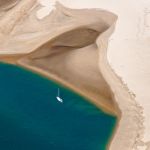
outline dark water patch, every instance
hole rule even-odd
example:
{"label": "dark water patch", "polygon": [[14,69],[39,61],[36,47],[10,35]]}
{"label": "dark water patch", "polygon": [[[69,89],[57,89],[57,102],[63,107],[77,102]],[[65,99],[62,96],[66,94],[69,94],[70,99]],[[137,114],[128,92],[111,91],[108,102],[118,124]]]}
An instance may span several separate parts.
{"label": "dark water patch", "polygon": [[[15,66],[4,64],[0,64],[0,150],[105,150],[109,140],[112,134],[114,127],[116,123],[116,118],[103,112],[92,104],[87,101],[82,97],[52,81],[49,80],[38,75]],[[56,100],[58,87],[60,90],[60,95],[65,102],[61,103]]]}

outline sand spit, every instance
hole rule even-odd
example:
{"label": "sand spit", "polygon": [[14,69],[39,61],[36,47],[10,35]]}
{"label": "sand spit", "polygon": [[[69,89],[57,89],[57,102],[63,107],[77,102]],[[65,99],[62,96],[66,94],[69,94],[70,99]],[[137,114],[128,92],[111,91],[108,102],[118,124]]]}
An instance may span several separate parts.
{"label": "sand spit", "polygon": [[[109,147],[110,150],[136,150],[137,146],[140,142],[143,130],[143,124],[142,111],[134,99],[134,97],[110,67],[107,60],[107,50],[108,40],[114,29],[117,16],[110,12],[99,9],[84,9],[76,10],[67,8],[58,3],[56,5],[56,9],[52,11],[50,15],[41,20],[37,19],[35,14],[39,7],[35,0],[21,0],[14,8],[7,11],[6,16],[1,15],[2,19],[0,21],[0,52],[2,59],[2,61],[15,63],[29,69],[47,76],[52,79],[65,85],[84,96],[107,112],[117,115],[119,119],[118,127]],[[9,20],[11,20],[13,15],[11,14],[15,14],[15,18],[8,24]],[[16,55],[14,56],[11,60],[11,55]],[[4,26],[8,26],[5,30]]]}

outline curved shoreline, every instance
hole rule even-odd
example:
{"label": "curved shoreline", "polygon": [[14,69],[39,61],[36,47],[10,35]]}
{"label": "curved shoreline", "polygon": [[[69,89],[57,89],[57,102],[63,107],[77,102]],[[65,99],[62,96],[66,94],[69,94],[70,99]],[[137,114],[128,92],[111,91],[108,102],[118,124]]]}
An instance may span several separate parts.
{"label": "curved shoreline", "polygon": [[[1,111],[1,118],[7,119],[1,124],[7,127],[5,128],[1,128],[2,135],[4,134],[3,142],[6,137],[10,137],[6,143],[5,142],[0,145],[1,148],[8,149],[9,145],[11,145],[11,137],[17,137],[13,140],[16,144],[12,149],[19,150],[19,147],[25,144],[28,148],[34,149],[34,146],[40,147],[47,150],[50,149],[56,150],[62,147],[62,149],[67,150],[70,148],[79,149],[83,146],[83,149],[88,149],[105,150],[109,139],[111,135],[116,121],[116,117],[106,114],[97,107],[81,96],[73,91],[55,82],[35,73],[31,71],[15,65],[11,65],[4,63],[0,63],[0,67],[3,72],[0,79],[2,84],[5,88],[3,89],[1,85],[1,92],[2,96],[0,102],[3,109]],[[57,89],[60,88],[60,95],[64,101],[63,105],[56,100]],[[18,97],[22,97],[22,99],[17,99],[6,96],[11,94]],[[56,144],[54,148],[51,144],[54,141]],[[24,131],[27,131],[27,134],[24,138]],[[10,132],[7,132],[8,125]],[[17,121],[14,126],[13,125],[14,121]],[[109,124],[108,128],[106,128],[106,124]],[[35,143],[38,138],[39,143]],[[10,121],[7,117],[11,117]],[[28,128],[26,128],[26,124],[28,124]],[[31,136],[33,132],[35,136]],[[67,137],[63,139],[62,138],[67,135]],[[15,107],[8,107],[12,105]],[[10,130],[14,128],[17,130]],[[31,112],[32,116],[29,116]],[[7,121],[10,123],[7,125]],[[15,134],[9,134],[13,132]],[[68,143],[67,141],[73,141]],[[31,121],[26,121],[29,119]],[[16,134],[19,132],[21,134]],[[41,142],[44,141],[44,144]],[[12,76],[12,78],[8,77]],[[18,145],[17,143],[21,143]],[[53,135],[52,130],[54,133]]]}
{"label": "curved shoreline", "polygon": [[113,132],[112,130],[111,135],[108,140],[107,149],[110,149],[111,148],[111,144],[114,137],[116,133],[117,127],[118,129],[118,125],[121,115],[117,113],[118,114],[115,114],[111,112],[109,111],[111,110],[104,109],[98,101],[96,102],[93,101],[91,97],[90,99],[89,97],[85,95],[81,92],[74,88],[71,84],[66,84],[68,83],[64,81],[59,79],[60,78],[56,78],[52,76],[48,73],[44,72],[45,71],[38,69],[40,70],[34,70],[34,69],[29,67],[29,66],[27,67],[23,65],[23,66],[19,64],[17,64],[14,60],[10,62],[7,60],[1,60],[0,58],[0,63],[9,64],[16,66],[31,72],[49,80],[58,84],[61,86],[62,86],[70,90],[76,94],[77,94],[84,98],[89,102],[99,109],[105,114],[109,115],[116,118],[116,122],[115,126],[111,127],[113,128]]}
{"label": "curved shoreline", "polygon": [[[110,66],[107,59],[107,53],[108,39],[112,33],[114,29],[116,18],[114,19],[110,18],[105,20],[109,26],[104,32],[100,33],[99,37],[96,40],[96,44],[98,47],[98,51],[99,57],[98,55],[99,72],[100,72],[107,83],[110,89],[111,96],[112,96],[114,101],[117,105],[110,109],[106,109],[108,107],[106,107],[99,101],[92,101],[92,102],[100,107],[105,107],[106,112],[107,111],[113,112],[114,107],[116,109],[114,114],[118,116],[119,118],[119,122],[116,131],[110,144],[109,147],[110,150],[130,150],[134,149],[136,150],[137,145],[140,141],[142,137],[143,128],[143,122],[142,109],[138,105],[134,99],[134,98],[122,81],[115,73]],[[62,83],[63,84],[86,97],[85,91],[84,93],[79,89],[75,88],[72,84],[62,78],[60,78],[57,76],[49,73],[37,67],[36,68],[36,69],[31,65],[25,62],[27,64],[22,64],[20,60],[19,59],[23,57],[17,58],[17,64],[34,71],[54,79],[55,80]],[[62,8],[65,13],[72,16],[74,10],[69,9],[65,8]],[[11,59],[10,63],[11,62],[16,61]],[[61,9],[61,6],[59,6],[59,9]],[[28,60],[24,59],[22,60],[26,61]],[[6,60],[6,62],[9,62],[9,60]],[[105,16],[103,16],[104,20]],[[31,55],[32,57],[32,53],[31,51]],[[121,110],[121,114],[120,116],[120,112]],[[17,50],[16,53],[18,53]],[[46,40],[45,43],[47,42]]]}

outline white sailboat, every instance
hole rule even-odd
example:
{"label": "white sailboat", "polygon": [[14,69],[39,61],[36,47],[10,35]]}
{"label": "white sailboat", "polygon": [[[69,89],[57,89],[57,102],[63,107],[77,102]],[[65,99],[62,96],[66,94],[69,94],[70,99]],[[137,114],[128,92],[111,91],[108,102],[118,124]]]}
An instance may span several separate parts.
{"label": "white sailboat", "polygon": [[58,87],[58,93],[56,97],[56,98],[59,102],[63,103],[63,99],[61,98],[60,97],[60,91]]}

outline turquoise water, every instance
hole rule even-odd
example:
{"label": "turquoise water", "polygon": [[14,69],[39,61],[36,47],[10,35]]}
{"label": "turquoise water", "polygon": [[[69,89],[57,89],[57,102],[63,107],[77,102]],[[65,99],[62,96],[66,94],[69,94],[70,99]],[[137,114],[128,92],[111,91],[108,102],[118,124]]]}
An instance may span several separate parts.
{"label": "turquoise water", "polygon": [[[80,96],[65,88],[45,78],[20,68],[15,66],[4,64],[0,64],[0,150],[105,150],[106,146],[114,128],[116,122],[116,118],[104,113]],[[59,86],[60,90],[60,94],[64,101],[63,104],[56,100],[57,90]]]}

